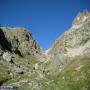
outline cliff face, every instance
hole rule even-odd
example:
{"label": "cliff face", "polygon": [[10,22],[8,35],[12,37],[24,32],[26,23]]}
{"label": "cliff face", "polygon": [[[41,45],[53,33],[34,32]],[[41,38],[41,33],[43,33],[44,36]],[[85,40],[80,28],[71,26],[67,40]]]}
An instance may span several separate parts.
{"label": "cliff face", "polygon": [[65,63],[67,61],[64,61],[68,58],[72,58],[80,56],[85,56],[87,57],[88,56],[89,58],[90,54],[90,13],[88,12],[82,12],[84,13],[79,13],[75,19],[74,20],[71,28],[64,33],[56,40],[50,49],[48,53],[48,55],[50,59],[51,60],[53,65],[51,66],[56,66],[53,68],[58,68],[62,67]]}
{"label": "cliff face", "polygon": [[9,28],[1,27],[0,30],[0,45],[2,50],[7,50],[16,54],[19,54],[21,56],[29,55],[30,54],[35,55],[35,53],[39,53],[41,49],[40,48],[39,46],[33,38],[31,33],[27,32],[24,28]]}

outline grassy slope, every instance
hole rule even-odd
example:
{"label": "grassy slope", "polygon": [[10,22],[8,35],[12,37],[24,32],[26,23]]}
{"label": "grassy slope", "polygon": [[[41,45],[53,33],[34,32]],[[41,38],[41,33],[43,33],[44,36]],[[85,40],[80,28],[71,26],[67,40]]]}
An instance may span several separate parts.
{"label": "grassy slope", "polygon": [[56,75],[50,75],[46,77],[46,78],[41,81],[41,90],[90,90],[90,58],[76,57],[78,58],[76,58],[68,63],[62,71],[62,72]]}
{"label": "grassy slope", "polygon": [[8,68],[7,67],[2,65],[1,63],[0,66],[0,84],[3,84],[1,83],[8,81],[6,80],[10,79],[10,75],[8,75]]}
{"label": "grassy slope", "polygon": [[[34,81],[35,77],[39,76],[37,75],[37,71],[36,73],[34,69],[33,71],[33,67],[36,63],[40,63],[39,64],[41,63],[36,59],[38,58],[33,57],[35,56],[29,55],[24,58],[17,56],[19,55],[14,55],[13,53],[14,61],[18,66],[19,64],[21,68],[25,68],[25,70],[24,74],[17,74],[19,73],[14,74],[14,76],[12,79],[9,73],[7,72],[10,71],[12,73],[16,73],[12,70],[15,68],[18,68],[13,64],[11,64],[7,62],[0,57],[0,83],[3,83],[3,85],[14,85],[14,83],[17,83],[16,86],[18,85],[18,82],[21,82],[19,83],[20,87],[20,90],[27,90],[31,88],[31,85],[28,84],[28,83],[24,83],[20,81],[25,80],[23,81],[28,80],[29,83],[30,81],[30,84],[32,84],[31,80],[32,81]],[[26,86],[27,89],[25,89]]]}
{"label": "grassy slope", "polygon": [[[15,60],[16,60],[15,62],[19,64],[28,68],[29,68],[29,73],[31,69],[32,72],[32,74],[28,74],[28,76],[26,73],[22,75],[18,74],[13,78],[11,79],[9,74],[8,73],[9,69],[13,66],[8,65],[8,63],[5,63],[5,61],[0,60],[0,81],[4,81],[8,79],[10,79],[5,83],[3,84],[8,85],[10,84],[19,82],[23,80],[28,80],[28,83],[22,83],[24,82],[19,83],[20,85],[19,90],[33,90],[31,89],[35,86],[33,86],[33,82],[35,82],[35,80],[39,79],[41,87],[41,90],[90,90],[90,69],[89,71],[90,67],[90,58],[80,57],[78,57],[71,61],[66,64],[63,70],[59,73],[55,75],[51,75],[47,76],[41,80],[39,78],[37,72],[33,71],[32,70],[33,69],[32,66],[36,63],[42,64],[36,59],[36,58],[32,56],[28,56],[25,58],[24,59],[17,56],[15,56]],[[29,62],[30,64],[27,63]]]}

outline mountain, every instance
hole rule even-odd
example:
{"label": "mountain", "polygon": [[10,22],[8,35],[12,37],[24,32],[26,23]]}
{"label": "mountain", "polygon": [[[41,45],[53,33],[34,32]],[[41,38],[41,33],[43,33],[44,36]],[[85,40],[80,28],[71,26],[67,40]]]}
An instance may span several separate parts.
{"label": "mountain", "polygon": [[23,28],[10,28],[6,27],[8,28],[2,27],[0,29],[0,34],[1,34],[0,38],[1,40],[0,41],[4,41],[2,42],[0,42],[0,44],[3,50],[7,50],[13,52],[22,56],[26,55],[27,54],[33,54],[37,52],[40,52],[40,50],[39,46],[33,38],[31,33],[25,32],[27,31]]}
{"label": "mountain", "polygon": [[45,78],[41,80],[41,90],[90,90],[90,13],[86,11],[83,12],[78,14],[74,20],[70,29],[69,29],[64,33],[56,40],[48,51],[49,52],[46,52],[48,57],[48,61],[46,66],[45,66],[49,73]]}
{"label": "mountain", "polygon": [[74,20],[72,24],[72,27],[69,29],[64,33],[54,42],[52,46],[49,50],[48,55],[52,61],[53,66],[57,66],[53,68],[55,69],[56,67],[57,69],[57,70],[61,68],[62,68],[62,66],[68,61],[65,59],[69,58],[72,59],[72,58],[81,56],[90,57],[90,13],[86,11],[82,13],[79,13]]}
{"label": "mountain", "polygon": [[[35,79],[43,77],[43,73],[42,75],[43,69],[41,63],[45,61],[46,61],[46,57],[45,53],[36,42],[34,38],[33,38],[31,33],[26,30],[25,28],[21,28],[17,27],[17,28],[4,27],[0,27],[0,83],[1,87],[3,85],[12,85],[17,86],[21,85],[21,87],[23,83],[28,83],[27,85],[36,83],[35,86],[37,83]],[[35,87],[34,85],[33,87]]]}
{"label": "mountain", "polygon": [[8,51],[12,53],[18,54],[18,55],[23,57],[27,55],[31,55],[29,54],[36,56],[37,58],[41,56],[44,56],[44,52],[36,42],[34,38],[33,38],[31,33],[30,32],[26,32],[28,31],[24,28],[18,28],[20,27],[16,28],[2,27],[0,29],[0,45],[1,49],[0,47],[1,51],[0,49],[1,53],[3,51]]}
{"label": "mountain", "polygon": [[71,27],[56,40],[55,41],[51,47],[46,52],[42,50],[35,40],[32,36],[31,32],[26,32],[28,31],[24,28],[20,28],[18,27],[16,28],[4,27],[0,27],[0,84],[1,88],[4,86],[9,86],[18,88],[18,90],[90,90],[90,14],[88,11],[84,11],[84,12],[78,14],[74,20]]}

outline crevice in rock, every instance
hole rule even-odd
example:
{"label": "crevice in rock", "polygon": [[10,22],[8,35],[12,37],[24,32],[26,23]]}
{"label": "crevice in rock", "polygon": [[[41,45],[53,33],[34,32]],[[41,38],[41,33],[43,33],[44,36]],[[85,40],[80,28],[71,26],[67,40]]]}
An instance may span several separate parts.
{"label": "crevice in rock", "polygon": [[19,50],[17,48],[14,52],[14,53],[19,55],[19,56],[23,57],[23,56]]}

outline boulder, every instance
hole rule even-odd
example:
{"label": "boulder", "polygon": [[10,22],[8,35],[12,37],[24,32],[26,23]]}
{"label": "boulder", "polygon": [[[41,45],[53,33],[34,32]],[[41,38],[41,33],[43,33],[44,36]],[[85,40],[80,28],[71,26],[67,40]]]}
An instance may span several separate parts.
{"label": "boulder", "polygon": [[3,59],[7,61],[7,62],[11,62],[12,58],[9,52],[4,52],[3,55]]}

